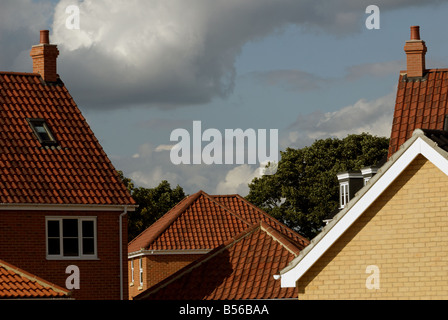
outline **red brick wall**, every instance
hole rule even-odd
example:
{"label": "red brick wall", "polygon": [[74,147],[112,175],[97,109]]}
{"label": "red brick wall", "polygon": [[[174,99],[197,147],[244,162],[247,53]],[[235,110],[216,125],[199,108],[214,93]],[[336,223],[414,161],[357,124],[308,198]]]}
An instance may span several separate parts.
{"label": "red brick wall", "polygon": [[[67,211],[63,212],[49,211],[44,212],[38,211],[0,211],[0,256],[3,260],[64,288],[66,280],[69,275],[64,272],[68,265],[76,265],[80,272],[80,289],[72,289],[72,298],[84,300],[120,299],[119,266],[119,212],[81,212]],[[51,216],[97,216],[97,260],[46,260],[46,233],[45,218]],[[127,253],[127,216],[124,214],[123,221],[123,291],[124,300],[128,298]]]}
{"label": "red brick wall", "polygon": [[30,55],[33,59],[33,73],[38,73],[42,76],[45,81],[53,82],[57,81],[57,56],[60,55],[56,45],[44,45],[40,44],[42,45],[33,46]]}
{"label": "red brick wall", "polygon": [[427,49],[424,41],[407,41],[404,48],[407,58],[407,77],[422,77],[424,73],[425,69],[425,56]]}
{"label": "red brick wall", "polygon": [[134,284],[131,283],[131,258],[128,263],[129,280],[128,284],[129,288],[129,295],[130,299],[164,279],[202,256],[202,254],[161,254],[155,255],[149,255],[143,256],[143,267],[144,271],[143,282],[143,286],[140,288],[139,281],[139,257],[134,258]]}

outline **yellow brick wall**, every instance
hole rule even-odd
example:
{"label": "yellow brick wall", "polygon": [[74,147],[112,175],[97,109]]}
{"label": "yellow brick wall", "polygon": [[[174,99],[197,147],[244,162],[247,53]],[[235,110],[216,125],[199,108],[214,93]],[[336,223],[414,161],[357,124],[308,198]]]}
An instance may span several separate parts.
{"label": "yellow brick wall", "polygon": [[[299,299],[448,299],[448,177],[420,154],[410,165],[363,214],[304,275],[298,282]],[[374,283],[379,284],[379,289],[367,289],[366,280],[373,276],[371,272],[366,273],[366,268],[371,265],[379,267],[374,274],[379,276]]]}

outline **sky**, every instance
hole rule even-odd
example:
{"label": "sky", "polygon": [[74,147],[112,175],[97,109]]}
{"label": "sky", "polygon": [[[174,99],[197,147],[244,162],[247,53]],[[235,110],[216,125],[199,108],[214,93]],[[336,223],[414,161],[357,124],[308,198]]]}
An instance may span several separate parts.
{"label": "sky", "polygon": [[[172,147],[190,145],[190,150],[183,148],[182,155],[202,155],[213,139],[224,138],[226,130],[255,130],[257,142],[271,141],[266,148],[276,154],[289,148],[300,148],[311,145],[316,139],[343,138],[350,134],[366,132],[378,136],[389,137],[399,72],[406,69],[406,58],[403,48],[410,35],[410,26],[419,25],[421,37],[427,44],[426,68],[448,68],[448,34],[445,22],[448,11],[448,1],[390,0],[373,1],[352,0],[105,0],[0,0],[0,71],[32,72],[31,46],[39,43],[39,30],[50,29],[50,42],[59,46],[58,72],[113,164],[138,186],[151,188],[166,180],[174,187],[179,184],[188,195],[202,190],[210,194],[248,194],[250,181],[261,174],[263,163],[256,146],[249,146],[247,152],[257,152],[257,162],[210,164],[174,164]],[[171,139],[172,132],[179,128],[190,135],[190,139]],[[269,141],[270,133],[264,140],[259,131],[277,132],[278,138]],[[67,11],[72,5],[79,9],[79,28],[75,27],[75,11]],[[202,136],[209,128],[213,134],[209,142]],[[377,5],[377,15],[365,9],[370,5]],[[195,120],[201,124],[199,134],[193,129]],[[378,28],[367,27],[374,22]]]}

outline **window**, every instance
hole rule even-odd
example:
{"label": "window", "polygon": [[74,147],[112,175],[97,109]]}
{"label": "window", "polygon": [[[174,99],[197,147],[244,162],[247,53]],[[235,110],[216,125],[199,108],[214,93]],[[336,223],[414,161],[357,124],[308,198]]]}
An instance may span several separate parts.
{"label": "window", "polygon": [[340,184],[340,208],[344,208],[349,201],[349,186],[348,182],[344,182]]}
{"label": "window", "polygon": [[51,145],[55,145],[58,143],[57,142],[50,130],[44,119],[28,119],[28,121],[33,131],[37,137],[40,143],[45,146]]}
{"label": "window", "polygon": [[131,259],[131,283],[134,283],[134,259]]}
{"label": "window", "polygon": [[47,249],[47,258],[64,259],[68,259],[79,258],[83,259],[96,258],[96,217],[82,217],[78,218],[68,217],[46,217]]}
{"label": "window", "polygon": [[370,177],[364,177],[363,182],[364,180],[364,187],[370,179]]}
{"label": "window", "polygon": [[139,281],[141,288],[143,285],[143,264],[142,257],[140,257],[139,262]]}

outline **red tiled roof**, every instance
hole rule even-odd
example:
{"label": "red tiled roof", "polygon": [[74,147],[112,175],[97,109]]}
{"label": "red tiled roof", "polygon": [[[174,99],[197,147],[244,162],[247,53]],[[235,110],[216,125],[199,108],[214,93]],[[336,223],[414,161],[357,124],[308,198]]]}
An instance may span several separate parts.
{"label": "red tiled roof", "polygon": [[297,298],[297,288],[281,288],[280,281],[275,280],[273,276],[275,275],[299,254],[300,249],[290,243],[286,238],[264,222],[259,222],[212,251],[134,298],[138,300],[201,300],[274,299]]}
{"label": "red tiled roof", "polygon": [[62,298],[69,298],[69,291],[49,282],[46,281],[29,273],[0,260],[0,299],[40,298],[39,299],[45,298],[47,299]]}
{"label": "red tiled roof", "polygon": [[186,198],[179,203],[147,229],[129,243],[128,248],[128,252],[134,252],[143,248],[149,250],[174,250],[197,249],[213,249],[236,234],[240,233],[248,227],[249,223],[221,204],[216,201],[204,192],[200,191]]}
{"label": "red tiled roof", "polygon": [[397,151],[402,144],[411,137],[412,133],[415,129],[420,129],[443,130],[445,115],[448,115],[448,106],[447,102],[448,98],[448,69],[432,69],[426,71],[425,75],[421,78],[414,78],[408,79],[404,70],[400,74],[397,91],[394,115],[392,126],[388,156],[390,156]]}
{"label": "red tiled roof", "polygon": [[243,198],[237,195],[223,196],[210,196],[201,190],[181,201],[166,214],[129,243],[128,248],[129,254],[143,249],[148,250],[158,250],[213,249],[241,232],[251,225],[263,221],[284,234],[299,247],[304,247],[310,242],[288,228],[248,202]]}
{"label": "red tiled roof", "polygon": [[[60,80],[54,84],[44,84],[39,74],[25,73],[0,72],[0,203],[15,204],[85,204],[118,205],[135,203],[120,180],[119,176],[88,125],[64,84]],[[45,120],[58,143],[56,147],[41,146],[26,118],[36,119],[41,118]]]}

